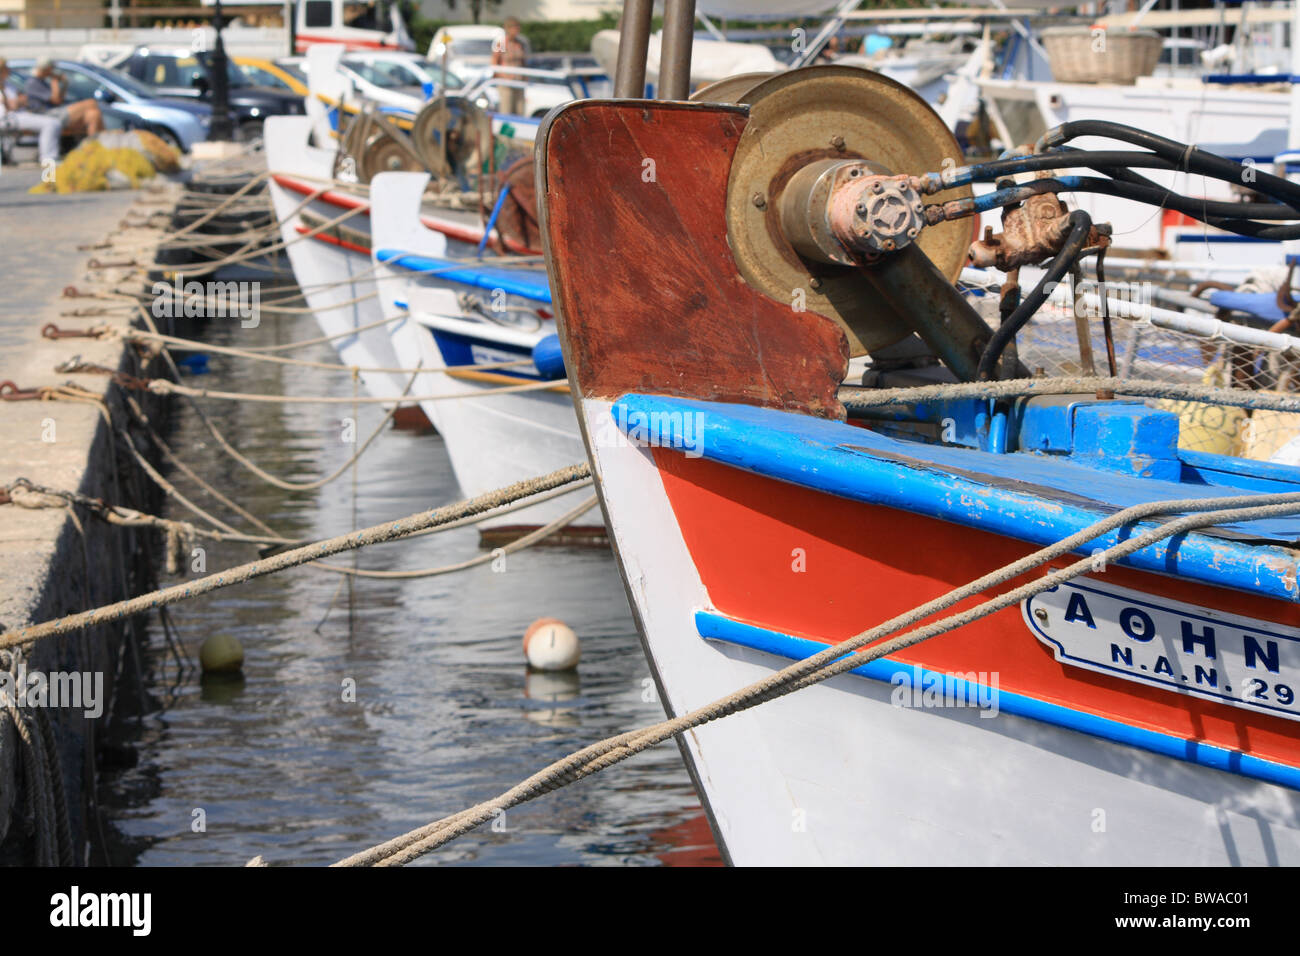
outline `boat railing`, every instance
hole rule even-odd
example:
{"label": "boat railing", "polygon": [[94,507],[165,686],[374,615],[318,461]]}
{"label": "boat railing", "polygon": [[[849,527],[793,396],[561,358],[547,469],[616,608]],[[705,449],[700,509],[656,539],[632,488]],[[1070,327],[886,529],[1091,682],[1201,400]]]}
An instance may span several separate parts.
{"label": "boat railing", "polygon": [[489,87],[505,87],[524,89],[537,84],[566,86],[574,97],[583,99],[592,97],[591,87],[596,81],[609,82],[609,78],[604,69],[598,66],[551,69],[496,64],[484,68],[484,73],[460,92],[465,98],[471,99]]}

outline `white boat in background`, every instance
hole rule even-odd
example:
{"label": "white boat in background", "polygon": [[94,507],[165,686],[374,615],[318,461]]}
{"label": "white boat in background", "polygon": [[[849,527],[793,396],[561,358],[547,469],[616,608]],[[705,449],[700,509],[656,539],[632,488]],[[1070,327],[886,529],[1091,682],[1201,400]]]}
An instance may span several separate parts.
{"label": "white boat in background", "polygon": [[[999,146],[1011,150],[1036,141],[1046,130],[1077,119],[1120,122],[1233,159],[1243,165],[1242,188],[1175,171],[1147,170],[1142,174],[1162,186],[1210,200],[1242,200],[1250,183],[1250,166],[1273,172],[1278,158],[1289,149],[1295,107],[1290,72],[1276,72],[1296,55],[1283,40],[1283,29],[1297,30],[1293,3],[1245,6],[1240,13],[1209,10],[1150,10],[1152,3],[1135,13],[1100,16],[1092,27],[1048,29],[1006,54],[1000,76],[985,75],[976,80]],[[1111,221],[1118,248],[1157,253],[1170,259],[1219,265],[1282,260],[1281,243],[1222,233],[1173,210],[1152,211],[1113,197],[1080,192],[1071,198],[1098,221]],[[1208,28],[1223,21],[1237,29],[1236,44],[1183,65],[1179,56],[1167,67],[1159,63],[1161,47],[1181,51],[1178,28]],[[1210,70],[1228,61],[1257,73],[1215,74]],[[1099,140],[1083,136],[1072,144],[1082,149],[1095,148]],[[1041,69],[1045,51],[1052,78]],[[1154,29],[1175,31],[1175,37],[1165,37]],[[1040,37],[1051,49],[1037,50]]]}
{"label": "white boat in background", "polygon": [[[357,232],[364,237],[366,216],[360,213],[326,230],[318,227],[360,204],[344,205],[342,195],[333,196],[335,152],[310,144],[313,119],[307,116],[268,117],[264,130],[264,146],[270,176],[268,187],[287,255],[296,280],[324,335],[343,336],[332,343],[343,363],[359,367],[400,369],[410,363],[399,361],[387,331],[380,324],[384,316],[378,302],[367,248],[357,242]],[[408,386],[403,376],[394,372],[365,371],[357,374],[368,392],[375,397],[397,400]]]}
{"label": "white boat in background", "polygon": [[[769,49],[757,44],[698,38],[693,43],[691,70],[691,86],[698,87],[743,74],[775,72],[783,68]],[[591,41],[591,51],[610,77],[614,75],[618,57],[619,33],[616,29],[597,32]],[[661,33],[650,35],[646,63],[646,84],[650,87],[657,87],[659,80],[659,61],[663,38]]]}
{"label": "white boat in background", "polygon": [[[534,263],[511,266],[509,257],[471,261],[447,258],[447,238],[421,222],[420,201],[429,180],[423,173],[382,173],[370,183],[373,274],[384,316],[398,320],[389,327],[396,353],[428,370],[453,369],[423,377],[420,389],[426,395],[466,395],[471,397],[427,400],[420,404],[443,438],[462,493],[470,497],[574,464],[585,457],[550,309],[550,291],[544,266]],[[559,520],[579,503],[586,489],[579,489],[482,523],[480,530],[487,543],[511,539]],[[550,540],[562,543],[604,543],[604,525],[599,511],[588,511]],[[514,393],[492,394],[496,389],[536,385]]]}
{"label": "white boat in background", "polygon": [[[1073,120],[1107,120],[1127,124],[1171,139],[1188,142],[1248,165],[1272,171],[1276,158],[1288,148],[1291,102],[1291,91],[1262,90],[1256,87],[1206,84],[1196,80],[1146,77],[1129,86],[988,79],[979,82],[988,112],[1007,148],[1035,142],[1046,130]],[[1109,196],[1077,193],[1077,204],[1099,220],[1113,222],[1117,246],[1137,250],[1159,250],[1174,259],[1213,260],[1218,263],[1253,262],[1279,257],[1280,245],[1221,233],[1169,209],[1153,215],[1151,210]],[[1230,186],[1177,171],[1147,170],[1142,175],[1165,187],[1214,200],[1239,199]],[[1084,137],[1074,144],[1084,149],[1096,148],[1097,140]],[[1087,170],[1072,171],[1087,176]]]}

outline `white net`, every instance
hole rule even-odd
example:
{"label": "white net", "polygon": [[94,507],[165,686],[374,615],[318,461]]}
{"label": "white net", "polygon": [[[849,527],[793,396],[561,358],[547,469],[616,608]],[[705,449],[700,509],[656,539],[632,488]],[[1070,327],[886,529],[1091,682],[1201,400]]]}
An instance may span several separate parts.
{"label": "white net", "polygon": [[[1208,385],[1288,393],[1296,392],[1300,357],[1285,351],[1250,346],[1157,326],[1147,319],[1122,317],[1123,310],[1112,310],[1111,329],[1117,376],[1136,380]],[[1152,404],[1180,415],[1180,448],[1300,465],[1300,440],[1293,449],[1286,446],[1300,436],[1300,414],[1262,410],[1247,410],[1218,405],[1174,400],[1149,400]],[[1058,377],[1110,373],[1104,325],[1096,309],[1080,308],[1086,319],[1092,362],[1090,370],[1080,345],[1079,326],[1067,296],[1055,296],[1017,336],[1017,349],[1021,361],[1035,376]]]}

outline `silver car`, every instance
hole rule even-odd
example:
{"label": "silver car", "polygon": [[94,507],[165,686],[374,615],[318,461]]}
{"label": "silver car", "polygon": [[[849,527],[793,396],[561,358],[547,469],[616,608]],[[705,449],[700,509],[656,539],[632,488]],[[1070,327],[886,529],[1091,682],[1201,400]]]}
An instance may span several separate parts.
{"label": "silver car", "polygon": [[[93,98],[97,100],[108,116],[117,115],[130,125],[154,133],[180,150],[188,152],[194,144],[207,138],[210,123],[211,107],[204,103],[164,98],[132,77],[98,65],[67,60],[55,60],[55,69],[67,77],[67,102]],[[35,59],[9,59],[9,66],[22,85],[34,66]]]}

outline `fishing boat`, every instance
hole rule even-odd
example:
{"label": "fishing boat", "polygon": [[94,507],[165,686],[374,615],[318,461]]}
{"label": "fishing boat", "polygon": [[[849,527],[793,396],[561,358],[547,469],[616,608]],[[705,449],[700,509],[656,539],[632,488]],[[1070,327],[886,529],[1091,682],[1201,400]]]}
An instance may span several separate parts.
{"label": "fishing boat", "polygon": [[[427,171],[434,177],[435,186],[423,200],[425,223],[448,237],[454,255],[479,254],[488,247],[506,254],[537,254],[535,216],[531,207],[531,167],[488,131],[486,115],[467,102],[437,99],[403,128],[398,120],[349,101],[337,68],[342,54],[338,47],[318,46],[308,51],[310,95],[306,101],[310,124],[279,124],[285,140],[273,161],[268,157],[272,183],[280,189],[310,199],[307,218],[321,223],[359,210],[346,221],[346,247],[359,246],[358,256],[368,261],[367,183],[381,171]],[[323,182],[333,187],[321,193]]]}
{"label": "fishing boat", "polygon": [[[422,408],[443,437],[457,481],[466,496],[474,496],[569,465],[585,457],[550,309],[551,295],[542,263],[508,257],[484,260],[448,257],[448,238],[421,220],[420,203],[430,178],[424,173],[382,173],[371,182],[371,251],[377,295],[398,355],[432,373],[421,378]],[[487,521],[479,527],[485,544],[511,540],[562,520],[589,492],[577,490]],[[546,540],[553,544],[604,544],[604,525],[598,512],[590,511],[566,522]]]}
{"label": "fishing boat", "polygon": [[[1009,293],[996,331],[957,291],[949,250],[970,244],[970,220],[933,211],[973,208],[964,174],[942,172],[956,145],[940,119],[911,91],[868,72],[823,66],[770,78],[723,102],[688,101],[689,39],[662,54],[662,99],[576,102],[551,114],[538,136],[538,186],[544,245],[570,389],[631,606],[667,712],[702,715],[678,740],[726,859],[737,864],[1294,864],[1300,861],[1300,593],[1297,589],[1300,469],[1179,448],[1179,416],[1123,393],[1053,392],[1006,349],[1046,296],[1043,282],[1019,300]],[[1109,243],[1087,213],[1057,205],[1046,245],[1018,252],[1056,278]],[[730,695],[816,653],[838,675],[746,710]],[[1280,511],[1232,510],[1168,537],[1160,516],[1280,501]],[[915,643],[880,641],[957,610],[971,614]],[[621,96],[644,87],[634,58],[615,79]],[[851,354],[874,359],[860,385],[845,384]],[[1031,154],[998,169],[1026,171],[1066,160]],[[1033,219],[1046,207],[1011,200],[1007,208]],[[1019,244],[1009,229],[995,238],[1008,253]],[[654,182],[636,176],[653,159]]]}
{"label": "fishing boat", "polygon": [[[306,116],[268,118],[264,131],[264,149],[271,174],[268,187],[284,247],[296,281],[324,336],[338,336],[332,343],[343,363],[369,369],[399,369],[403,367],[393,348],[375,292],[363,227],[359,229],[355,223],[366,219],[359,214],[326,229],[319,227],[364,204],[364,198],[329,188],[334,179],[334,153],[309,144],[312,119]],[[407,383],[398,371],[364,371],[357,374],[369,394],[394,401],[406,390]]]}
{"label": "fishing boat", "polygon": [[[361,144],[351,153],[340,150],[324,106],[330,91],[323,78],[331,74],[341,55],[340,47],[316,46],[310,50],[312,91],[306,116],[271,118],[264,132],[270,194],[295,278],[325,335],[334,337],[342,362],[368,369],[402,369],[411,365],[398,360],[377,294],[371,257],[369,176],[390,166],[394,150],[404,158],[397,168],[415,164],[393,136],[383,132],[366,133],[359,125],[382,126],[384,119],[365,112],[349,127],[352,142]],[[537,232],[531,209],[531,169],[521,177],[502,179],[489,214],[481,208],[483,186],[461,174],[470,163],[477,169],[478,147],[464,151],[455,146],[452,159],[441,153],[444,178],[419,201],[424,224],[446,238],[451,256],[482,256],[491,245],[510,255],[528,254]],[[363,371],[358,375],[371,395],[395,402],[402,394],[426,394],[401,372]],[[409,424],[422,424],[416,415]],[[440,128],[445,140],[449,127]]]}

